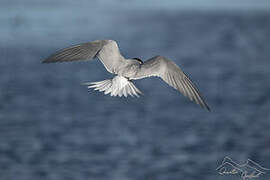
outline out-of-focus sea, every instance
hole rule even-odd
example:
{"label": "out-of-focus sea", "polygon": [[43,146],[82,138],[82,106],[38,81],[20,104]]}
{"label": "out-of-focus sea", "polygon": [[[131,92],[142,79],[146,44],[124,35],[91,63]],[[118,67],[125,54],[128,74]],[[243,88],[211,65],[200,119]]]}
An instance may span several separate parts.
{"label": "out-of-focus sea", "polygon": [[[154,8],[131,8],[127,2],[121,1],[125,6],[109,5],[95,1],[48,1],[44,2],[32,1],[3,1],[0,10],[0,123],[0,180],[35,180],[39,179],[58,180],[77,180],[81,179],[98,180],[193,180],[240,179],[240,175],[228,176],[220,176],[216,169],[226,155],[243,164],[248,158],[270,169],[270,14],[266,11],[238,10],[228,11],[186,10]],[[123,55],[128,58],[138,57],[144,60],[159,54],[174,60],[191,78],[201,91],[213,111],[208,112],[190,101],[158,78],[152,78],[135,81],[136,86],[145,94],[140,98],[114,98],[89,89],[79,84],[83,82],[98,81],[112,77],[98,60],[69,63],[49,64],[41,64],[42,60],[59,49],[83,42],[91,41],[97,39],[113,39],[117,41]],[[270,171],[259,179],[270,179]]]}

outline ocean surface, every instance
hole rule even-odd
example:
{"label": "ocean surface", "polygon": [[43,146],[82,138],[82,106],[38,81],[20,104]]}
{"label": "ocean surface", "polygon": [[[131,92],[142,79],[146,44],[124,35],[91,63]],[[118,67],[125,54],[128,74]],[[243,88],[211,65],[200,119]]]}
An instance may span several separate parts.
{"label": "ocean surface", "polygon": [[[3,1],[0,10],[0,135],[0,180],[36,180],[40,179],[53,180],[187,180],[228,180],[241,179],[240,175],[221,176],[216,170],[226,155],[237,162],[245,163],[247,159],[251,159],[266,168],[270,168],[270,20],[270,11],[235,10],[231,11],[199,10],[185,10],[154,8],[132,8],[126,1],[124,6],[107,5],[98,1],[82,1],[78,4],[73,1],[48,1],[44,2],[32,1]],[[144,61],[156,55],[163,55],[175,61],[198,87],[213,111],[208,112],[189,100],[158,78],[149,78],[136,81],[135,85],[145,94],[139,98],[116,98],[88,89],[79,83],[104,80],[112,77],[98,60],[55,64],[41,64],[42,60],[61,48],[97,39],[113,39],[117,41],[123,55],[128,58],[137,57]],[[260,180],[270,179],[269,170]]]}

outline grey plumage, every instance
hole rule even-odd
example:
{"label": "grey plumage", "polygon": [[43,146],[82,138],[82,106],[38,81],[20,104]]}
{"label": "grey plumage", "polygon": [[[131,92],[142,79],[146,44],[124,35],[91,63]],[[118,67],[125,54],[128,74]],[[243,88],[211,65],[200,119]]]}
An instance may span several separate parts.
{"label": "grey plumage", "polygon": [[62,62],[67,61],[86,60],[94,58],[98,52],[102,47],[106,41],[101,41],[97,40],[99,41],[95,41],[81,44],[67,48],[61,50],[57,52],[42,62],[45,63]]}
{"label": "grey plumage", "polygon": [[142,92],[130,81],[148,77],[155,76],[162,78],[164,81],[187,97],[192,101],[193,101],[209,111],[210,109],[194,84],[182,70],[172,61],[162,56],[156,56],[142,63],[137,59],[126,59],[121,55],[116,42],[112,40],[99,40],[91,42],[85,43],[61,50],[43,61],[43,63],[47,63],[82,60],[89,60],[98,57],[108,71],[113,74],[117,75],[111,80],[105,80],[100,82],[90,83],[84,83],[90,88],[95,88],[95,90],[104,91],[105,94],[111,93],[111,96],[123,96],[132,95],[138,96]]}

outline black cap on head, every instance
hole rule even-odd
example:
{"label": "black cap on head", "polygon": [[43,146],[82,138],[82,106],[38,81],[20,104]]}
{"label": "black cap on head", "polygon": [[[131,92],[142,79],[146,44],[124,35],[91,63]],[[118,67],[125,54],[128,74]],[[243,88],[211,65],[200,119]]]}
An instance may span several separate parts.
{"label": "black cap on head", "polygon": [[137,58],[132,58],[140,62],[140,64],[143,64],[143,61],[141,59]]}

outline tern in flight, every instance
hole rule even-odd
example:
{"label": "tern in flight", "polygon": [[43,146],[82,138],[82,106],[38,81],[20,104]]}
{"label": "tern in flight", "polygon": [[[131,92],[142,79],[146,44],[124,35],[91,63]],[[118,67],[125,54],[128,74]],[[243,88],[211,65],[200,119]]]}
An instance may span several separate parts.
{"label": "tern in flight", "polygon": [[112,79],[105,80],[97,82],[83,83],[90,88],[95,88],[95,90],[104,91],[105,94],[110,94],[112,96],[123,96],[127,97],[128,95],[140,97],[138,95],[143,93],[134,85],[132,81],[135,80],[153,76],[159,77],[171,86],[196,103],[210,111],[209,107],[206,103],[196,87],[185,73],[172,61],[162,56],[155,56],[144,62],[138,58],[126,59],[121,55],[116,41],[112,40],[97,40],[90,42],[81,44],[60,50],[43,61],[43,63],[65,62],[72,61],[93,59],[97,57],[103,64],[107,70],[109,72],[115,75]]}

